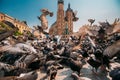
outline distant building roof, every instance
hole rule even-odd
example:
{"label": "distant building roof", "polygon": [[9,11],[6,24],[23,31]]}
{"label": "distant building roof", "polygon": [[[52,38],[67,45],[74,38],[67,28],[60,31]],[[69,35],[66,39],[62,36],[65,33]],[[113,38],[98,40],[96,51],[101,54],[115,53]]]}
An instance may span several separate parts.
{"label": "distant building roof", "polygon": [[14,20],[14,18],[6,14],[5,15],[5,16],[10,18]]}

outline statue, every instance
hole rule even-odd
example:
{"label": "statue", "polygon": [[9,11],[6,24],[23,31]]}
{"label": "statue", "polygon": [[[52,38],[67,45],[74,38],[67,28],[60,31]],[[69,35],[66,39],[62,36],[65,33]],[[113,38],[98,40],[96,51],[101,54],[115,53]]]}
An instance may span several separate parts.
{"label": "statue", "polygon": [[41,10],[42,14],[37,18],[41,21],[41,26],[43,30],[47,30],[48,28],[48,21],[46,17],[48,15],[50,15],[51,18],[53,16],[53,12],[51,12],[47,9],[43,9]]}

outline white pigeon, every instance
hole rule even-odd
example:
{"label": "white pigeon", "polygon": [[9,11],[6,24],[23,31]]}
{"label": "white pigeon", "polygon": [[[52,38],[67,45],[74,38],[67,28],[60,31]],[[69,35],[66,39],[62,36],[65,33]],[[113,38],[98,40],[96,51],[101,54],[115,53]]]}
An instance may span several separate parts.
{"label": "white pigeon", "polygon": [[16,47],[9,45],[4,46],[0,47],[0,52],[7,52],[11,54],[21,53],[25,53],[27,52],[23,50],[18,47]]}
{"label": "white pigeon", "polygon": [[25,49],[30,52],[33,53],[35,53],[36,55],[37,52],[35,48],[30,45],[28,45],[23,43],[19,43],[14,46],[17,47],[21,49]]}

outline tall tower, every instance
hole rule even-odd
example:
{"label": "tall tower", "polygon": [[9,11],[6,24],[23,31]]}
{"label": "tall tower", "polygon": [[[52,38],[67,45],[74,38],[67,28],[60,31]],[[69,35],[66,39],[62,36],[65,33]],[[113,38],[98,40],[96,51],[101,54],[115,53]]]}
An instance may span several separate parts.
{"label": "tall tower", "polygon": [[67,23],[68,27],[69,34],[72,34],[73,32],[73,11],[70,6],[70,2],[68,5],[68,7],[66,12],[66,16],[65,19]]}
{"label": "tall tower", "polygon": [[62,35],[63,34],[64,26],[64,1],[62,0],[58,0],[58,5],[57,18],[57,33],[58,35]]}

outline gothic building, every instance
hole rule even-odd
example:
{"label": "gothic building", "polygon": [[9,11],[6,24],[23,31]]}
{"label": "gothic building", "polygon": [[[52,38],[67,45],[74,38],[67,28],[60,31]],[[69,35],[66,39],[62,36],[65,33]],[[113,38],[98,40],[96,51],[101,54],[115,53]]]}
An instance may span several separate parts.
{"label": "gothic building", "polygon": [[57,15],[57,19],[55,23],[53,23],[49,30],[49,34],[52,35],[64,35],[64,32],[66,28],[66,24],[67,26],[69,35],[71,35],[73,32],[73,21],[77,21],[78,19],[74,13],[70,6],[70,2],[68,5],[68,7],[66,11],[64,11],[64,1],[62,0],[58,0],[58,6]]}

